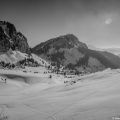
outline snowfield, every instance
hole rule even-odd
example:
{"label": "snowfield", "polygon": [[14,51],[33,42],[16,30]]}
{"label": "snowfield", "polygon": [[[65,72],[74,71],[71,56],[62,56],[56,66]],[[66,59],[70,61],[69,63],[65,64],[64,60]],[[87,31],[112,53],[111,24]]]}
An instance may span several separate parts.
{"label": "snowfield", "polygon": [[[90,74],[83,76],[78,76],[71,78],[63,78],[65,76],[48,73],[44,73],[44,68],[35,69],[31,68],[27,68],[24,70],[0,70],[0,117],[4,120],[8,119],[9,120],[113,120],[113,116],[120,116],[120,69],[112,70],[108,69],[104,71]],[[64,84],[64,81],[76,81],[76,84]],[[49,75],[52,75],[52,78],[49,78]],[[6,84],[4,80],[5,80],[6,78]]]}

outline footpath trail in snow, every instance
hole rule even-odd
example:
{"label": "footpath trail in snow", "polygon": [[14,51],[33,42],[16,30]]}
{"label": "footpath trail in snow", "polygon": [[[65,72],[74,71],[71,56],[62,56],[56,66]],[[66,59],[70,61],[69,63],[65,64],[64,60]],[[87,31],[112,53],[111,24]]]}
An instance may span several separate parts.
{"label": "footpath trail in snow", "polygon": [[0,80],[0,114],[5,114],[2,116],[7,116],[8,120],[112,120],[113,115],[114,116],[120,116],[120,71],[119,69],[117,70],[107,70],[105,71],[74,78],[77,82],[75,84],[71,85],[67,85],[63,84],[63,81],[67,79],[62,76],[53,75],[52,79],[48,78],[49,74],[43,75],[45,74],[40,73],[36,74],[32,73],[28,73],[12,71],[0,71],[1,75],[1,77],[5,78],[6,76],[7,80],[7,82],[5,85],[4,81]]}

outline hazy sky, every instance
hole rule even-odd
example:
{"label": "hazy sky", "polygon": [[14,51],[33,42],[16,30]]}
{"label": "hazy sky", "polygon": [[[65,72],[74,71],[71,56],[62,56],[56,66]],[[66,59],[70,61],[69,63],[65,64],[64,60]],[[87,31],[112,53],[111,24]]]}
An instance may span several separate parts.
{"label": "hazy sky", "polygon": [[0,0],[0,19],[2,20],[6,20],[11,22],[16,25],[17,30],[22,32],[28,39],[30,46],[34,46],[41,42],[57,36],[62,35],[69,33],[73,33],[74,34],[78,37],[80,41],[99,47],[120,47],[120,0]]}

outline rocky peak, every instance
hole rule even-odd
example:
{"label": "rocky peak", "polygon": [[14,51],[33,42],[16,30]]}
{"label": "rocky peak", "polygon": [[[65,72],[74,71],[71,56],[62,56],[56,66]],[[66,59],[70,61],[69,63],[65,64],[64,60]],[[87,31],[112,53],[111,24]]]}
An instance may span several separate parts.
{"label": "rocky peak", "polygon": [[13,38],[13,37],[16,33],[17,32],[15,27],[12,23],[4,21],[0,21],[0,26],[3,30],[5,35],[6,35],[11,38]]}
{"label": "rocky peak", "polygon": [[54,49],[58,50],[62,48],[65,48],[70,49],[75,47],[78,48],[83,48],[88,49],[87,45],[84,43],[80,42],[76,36],[72,34],[68,34],[66,35],[60,36],[56,38],[51,39],[45,42],[41,43],[32,49],[32,51],[38,54],[49,52],[47,51],[51,48],[56,48]]}
{"label": "rocky peak", "polygon": [[62,36],[58,37],[58,39],[62,39],[65,43],[66,42],[73,47],[79,47],[84,48],[88,48],[86,44],[79,41],[79,40],[75,35],[71,34],[69,34]]}
{"label": "rocky peak", "polygon": [[12,50],[16,50],[16,49],[20,51],[21,52],[26,53],[30,52],[28,42],[27,44],[27,39],[22,33],[18,32],[17,31],[15,27],[12,23],[5,21],[0,21],[0,52],[6,52],[11,48]]}

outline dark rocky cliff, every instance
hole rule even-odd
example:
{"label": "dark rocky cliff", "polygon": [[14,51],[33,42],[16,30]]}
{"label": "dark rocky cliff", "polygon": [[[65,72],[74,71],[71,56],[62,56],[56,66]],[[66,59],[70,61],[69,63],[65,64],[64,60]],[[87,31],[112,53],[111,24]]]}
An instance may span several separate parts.
{"label": "dark rocky cliff", "polygon": [[29,44],[28,46],[27,39],[22,33],[18,32],[17,31],[15,27],[12,23],[4,21],[0,21],[0,52],[6,52],[11,48],[13,50],[19,50],[21,52],[26,53],[30,53]]}

